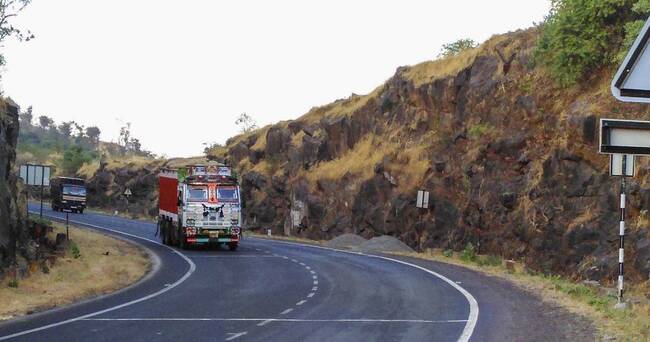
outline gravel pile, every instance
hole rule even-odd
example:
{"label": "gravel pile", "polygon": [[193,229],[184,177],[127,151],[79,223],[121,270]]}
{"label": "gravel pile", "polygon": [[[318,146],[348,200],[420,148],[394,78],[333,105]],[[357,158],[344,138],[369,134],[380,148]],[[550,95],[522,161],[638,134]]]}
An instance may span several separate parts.
{"label": "gravel pile", "polygon": [[358,235],[352,234],[343,234],[327,242],[326,246],[333,248],[341,249],[354,248],[359,246],[366,242],[366,239]]}
{"label": "gravel pile", "polygon": [[366,241],[356,248],[361,251],[372,252],[404,252],[402,253],[414,252],[414,250],[399,240],[395,238],[390,236],[384,235],[385,236],[376,237]]}

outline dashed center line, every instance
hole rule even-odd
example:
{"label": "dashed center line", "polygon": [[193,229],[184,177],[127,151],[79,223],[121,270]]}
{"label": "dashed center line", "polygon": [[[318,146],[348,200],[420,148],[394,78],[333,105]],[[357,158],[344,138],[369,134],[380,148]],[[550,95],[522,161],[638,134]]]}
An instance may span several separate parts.
{"label": "dashed center line", "polygon": [[311,293],[306,297],[310,298],[314,296],[316,294],[313,292]]}
{"label": "dashed center line", "polygon": [[290,309],[287,309],[280,313],[281,315],[285,315],[293,311],[294,309],[292,308],[288,308]]}
{"label": "dashed center line", "polygon": [[295,304],[298,306],[300,306],[307,302],[307,300],[302,300],[297,303]]}
{"label": "dashed center line", "polygon": [[230,341],[242,336],[246,335],[248,333],[246,332],[242,332],[238,333],[228,333],[228,335],[232,335],[224,340],[229,341]]}
{"label": "dashed center line", "polygon": [[259,326],[260,326],[260,327],[272,322],[272,320],[268,319],[266,320],[261,322],[256,325]]}

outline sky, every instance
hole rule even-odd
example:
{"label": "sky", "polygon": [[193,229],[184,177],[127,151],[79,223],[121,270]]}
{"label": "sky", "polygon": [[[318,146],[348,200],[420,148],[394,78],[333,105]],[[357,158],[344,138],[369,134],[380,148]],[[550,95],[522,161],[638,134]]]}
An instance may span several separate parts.
{"label": "sky", "polygon": [[1,49],[7,61],[0,83],[3,92],[24,108],[32,105],[35,116],[48,115],[58,122],[73,120],[87,126],[99,126],[104,141],[116,141],[121,126],[130,121],[133,135],[139,138],[144,148],[168,157],[196,156],[201,154],[205,143],[222,143],[239,132],[234,120],[243,112],[252,116],[260,126],[299,117],[310,109],[350,95],[368,93],[393,75],[397,67],[435,59],[443,44],[467,37],[481,43],[493,35],[528,27],[543,20],[550,7],[550,0],[466,0],[444,1],[418,0],[272,0],[243,1],[193,0],[174,1],[164,0],[35,0],[12,22],[15,26],[31,30],[37,37],[29,42],[6,41]]}

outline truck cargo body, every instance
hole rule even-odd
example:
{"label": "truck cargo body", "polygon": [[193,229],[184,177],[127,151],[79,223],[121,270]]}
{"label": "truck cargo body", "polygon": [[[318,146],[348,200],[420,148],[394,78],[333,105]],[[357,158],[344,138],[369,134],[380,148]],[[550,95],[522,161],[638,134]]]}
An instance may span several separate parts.
{"label": "truck cargo body", "polygon": [[82,213],[86,207],[86,189],[84,179],[65,177],[58,177],[51,179],[50,184],[51,208],[55,211],[68,211]]}
{"label": "truck cargo body", "polygon": [[238,184],[235,178],[231,176],[229,169],[223,167],[215,168],[194,165],[188,167],[187,171],[181,170],[162,170],[159,179],[159,200],[160,204],[159,213],[160,230],[163,243],[171,245],[177,245],[183,248],[193,245],[204,244],[227,244],[231,250],[237,249],[241,235],[241,203]]}

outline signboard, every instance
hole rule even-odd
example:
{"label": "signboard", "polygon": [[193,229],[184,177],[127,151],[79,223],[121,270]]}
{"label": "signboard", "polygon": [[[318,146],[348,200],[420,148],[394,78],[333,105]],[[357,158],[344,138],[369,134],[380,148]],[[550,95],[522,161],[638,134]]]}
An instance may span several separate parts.
{"label": "signboard", "polygon": [[650,155],[650,121],[625,120],[607,119],[601,119],[600,132],[600,153],[611,154]]}
{"label": "signboard", "polygon": [[20,166],[20,178],[22,178],[26,185],[43,186],[49,186],[50,184],[51,170],[50,166],[27,164]]}
{"label": "signboard", "polygon": [[428,209],[429,207],[429,192],[427,191],[420,190],[418,193],[417,197],[416,206],[418,208]]}
{"label": "signboard", "polygon": [[128,187],[124,192],[124,196],[128,197],[132,195],[132,193],[130,189]]}
{"label": "signboard", "polygon": [[650,37],[650,17],[640,33],[619,69],[615,75],[611,85],[611,90],[614,97],[621,101],[627,102],[650,103],[650,48],[648,48]]}
{"label": "signboard", "polygon": [[611,154],[610,157],[610,175],[613,176],[634,177],[635,171],[635,159],[634,155],[618,154]]}

